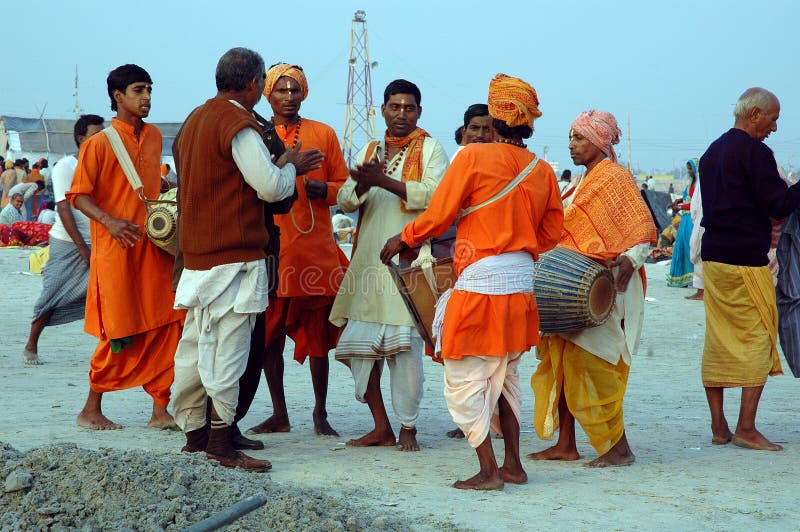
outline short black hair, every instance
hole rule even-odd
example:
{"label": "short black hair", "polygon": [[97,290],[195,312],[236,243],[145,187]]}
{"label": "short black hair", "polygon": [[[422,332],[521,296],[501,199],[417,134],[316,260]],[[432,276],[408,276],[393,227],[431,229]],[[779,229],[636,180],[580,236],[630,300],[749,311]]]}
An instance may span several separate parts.
{"label": "short black hair", "polygon": [[571,179],[571,171],[570,169],[566,169],[562,172],[561,177],[562,178],[560,179],[565,180]]}
{"label": "short black hair", "polygon": [[73,135],[76,146],[80,147],[78,137],[87,135],[89,125],[98,125],[102,126],[104,122],[103,118],[97,115],[91,114],[85,114],[80,116],[74,125],[73,131]]}
{"label": "short black hair", "polygon": [[454,136],[456,144],[460,145],[463,139],[463,128],[464,127],[460,126],[455,130]]}
{"label": "short black hair", "polygon": [[525,139],[530,138],[533,132],[532,128],[526,125],[515,126],[513,127],[507,125],[505,121],[493,117],[493,126],[497,133],[503,137],[508,138],[512,138],[519,137]]}
{"label": "short black hair", "polygon": [[469,106],[464,114],[464,127],[466,128],[469,124],[472,118],[485,116],[489,115],[488,104],[477,103]]}
{"label": "short black hair", "polygon": [[250,82],[265,75],[265,64],[261,55],[254,51],[243,47],[237,47],[229,50],[219,59],[215,74],[216,86],[219,91],[226,92],[236,92],[245,90]]}
{"label": "short black hair", "polygon": [[395,94],[410,94],[415,97],[417,106],[421,106],[421,94],[419,88],[413,83],[404,79],[396,79],[388,84],[384,92],[384,98],[383,103],[386,104],[391,96]]}
{"label": "short black hair", "polygon": [[107,90],[111,103],[111,111],[117,111],[117,104],[113,96],[114,91],[118,90],[124,93],[127,87],[134,83],[141,82],[145,82],[152,85],[152,80],[148,72],[138,65],[132,64],[126,64],[116,68],[110,72],[107,78]]}

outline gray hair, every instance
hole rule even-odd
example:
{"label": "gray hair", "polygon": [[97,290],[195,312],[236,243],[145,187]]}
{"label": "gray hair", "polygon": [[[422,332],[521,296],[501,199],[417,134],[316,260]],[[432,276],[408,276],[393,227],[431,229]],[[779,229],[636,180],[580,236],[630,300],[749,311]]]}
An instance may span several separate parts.
{"label": "gray hair", "polygon": [[733,113],[736,120],[744,119],[753,109],[758,108],[763,112],[770,108],[778,99],[773,93],[765,89],[758,87],[754,87],[746,90],[739,98],[735,105]]}
{"label": "gray hair", "polygon": [[217,90],[225,92],[238,92],[246,89],[251,80],[263,77],[265,73],[265,64],[263,58],[256,52],[247,48],[237,47],[229,50],[221,57],[217,65],[215,74]]}
{"label": "gray hair", "polygon": [[12,201],[16,199],[17,198],[24,198],[23,194],[16,192],[18,193],[13,193],[13,194],[9,196],[9,201]]}

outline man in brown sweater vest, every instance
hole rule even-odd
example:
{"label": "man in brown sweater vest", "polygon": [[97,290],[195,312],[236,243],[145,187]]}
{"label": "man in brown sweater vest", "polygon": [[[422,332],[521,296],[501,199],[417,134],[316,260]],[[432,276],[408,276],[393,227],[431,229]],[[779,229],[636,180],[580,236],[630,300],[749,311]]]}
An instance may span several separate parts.
{"label": "man in brown sweater vest", "polygon": [[[253,114],[253,107],[259,100],[264,87],[265,66],[260,55],[248,49],[234,48],[225,53],[219,61],[216,70],[217,95],[193,111],[186,120],[174,143],[173,150],[180,177],[179,200],[181,210],[179,239],[185,265],[176,292],[175,307],[188,310],[182,338],[175,355],[175,381],[173,395],[176,422],[186,434],[187,443],[183,451],[194,452],[205,450],[208,457],[226,466],[264,472],[272,467],[269,461],[252,458],[234,448],[232,430],[239,394],[239,380],[246,367],[250,346],[250,337],[257,315],[266,308],[268,285],[264,250],[269,238],[265,227],[263,202],[279,201],[293,194],[296,172],[317,168],[323,156],[318,150],[299,151],[300,144],[289,150],[274,163],[261,138],[261,129]],[[212,400],[210,429],[206,422],[206,397]]]}

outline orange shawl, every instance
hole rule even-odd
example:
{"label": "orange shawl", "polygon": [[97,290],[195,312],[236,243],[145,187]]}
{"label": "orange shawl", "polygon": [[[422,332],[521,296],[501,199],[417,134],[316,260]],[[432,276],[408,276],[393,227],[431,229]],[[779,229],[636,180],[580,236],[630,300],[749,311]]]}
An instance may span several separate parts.
{"label": "orange shawl", "polygon": [[[404,183],[409,182],[420,182],[423,174],[422,163],[422,150],[424,142],[424,137],[431,137],[426,131],[418,127],[411,133],[404,137],[393,137],[389,136],[387,131],[385,135],[385,143],[387,147],[402,148],[408,146],[403,165],[401,181]],[[406,208],[403,201],[401,199],[401,208],[402,212],[409,212]]]}
{"label": "orange shawl", "polygon": [[572,203],[564,211],[564,228],[561,239],[560,245],[595,259],[602,260],[614,259],[625,251],[636,245],[647,242],[656,244],[656,232],[652,216],[639,192],[632,175],[623,167],[604,158],[584,177]]}

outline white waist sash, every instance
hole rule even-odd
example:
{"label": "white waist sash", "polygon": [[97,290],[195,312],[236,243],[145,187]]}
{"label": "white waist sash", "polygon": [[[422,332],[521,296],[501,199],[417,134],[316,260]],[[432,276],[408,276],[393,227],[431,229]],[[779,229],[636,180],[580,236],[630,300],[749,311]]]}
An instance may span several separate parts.
{"label": "white waist sash", "polygon": [[455,283],[454,288],[446,290],[437,301],[432,329],[436,342],[436,353],[441,352],[441,335],[446,308],[453,289],[465,291],[487,295],[507,295],[517,293],[533,293],[534,275],[534,258],[526,251],[517,251],[483,258],[465,268]]}

